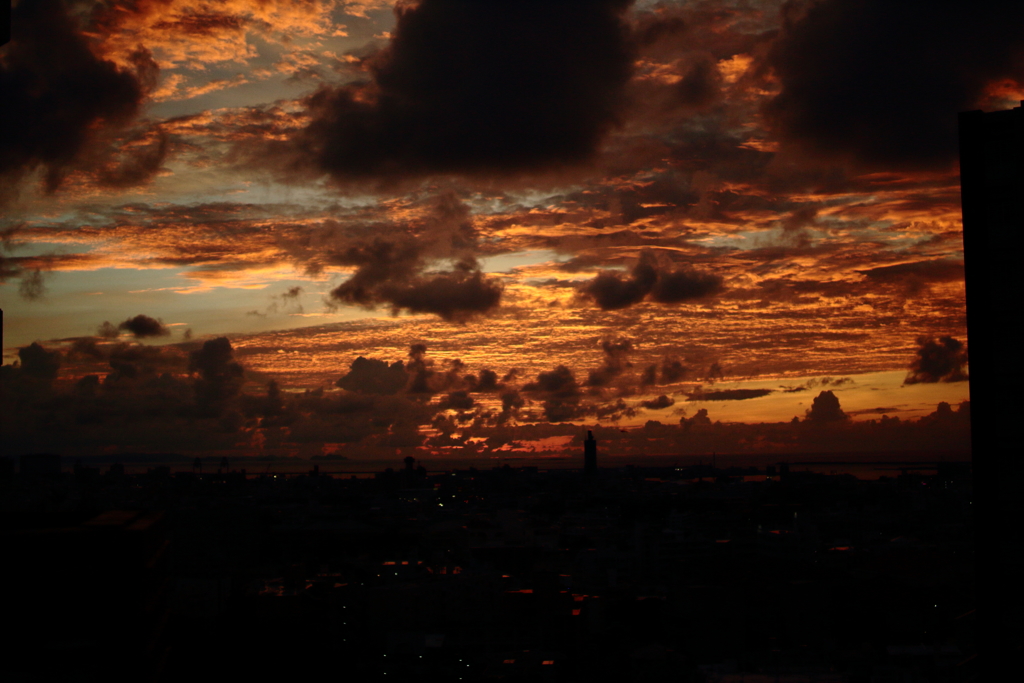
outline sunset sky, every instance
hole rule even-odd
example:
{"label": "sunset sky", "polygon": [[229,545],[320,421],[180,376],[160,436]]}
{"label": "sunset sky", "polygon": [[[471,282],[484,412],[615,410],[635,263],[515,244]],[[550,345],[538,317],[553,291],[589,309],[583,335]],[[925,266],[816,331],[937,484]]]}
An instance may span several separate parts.
{"label": "sunset sky", "polygon": [[14,0],[12,41],[0,49],[0,90],[8,120],[0,148],[0,306],[4,311],[4,434],[15,449],[89,453],[141,451],[300,455],[497,453],[564,448],[599,423],[604,453],[951,449],[967,444],[966,322],[956,134],[957,111],[1011,109],[1024,97],[1024,4],[992,2],[533,0],[360,0]]}

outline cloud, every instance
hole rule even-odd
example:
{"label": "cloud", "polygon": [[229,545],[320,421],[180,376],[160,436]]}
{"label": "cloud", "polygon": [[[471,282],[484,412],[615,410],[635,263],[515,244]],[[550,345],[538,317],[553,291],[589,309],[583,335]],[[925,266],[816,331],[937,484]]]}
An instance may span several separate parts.
{"label": "cloud", "polygon": [[543,371],[538,374],[536,380],[523,386],[524,391],[539,394],[544,400],[543,411],[545,419],[551,422],[563,422],[574,418],[579,414],[580,388],[572,371],[563,364],[550,371]]}
{"label": "cloud", "polygon": [[916,352],[916,358],[912,361],[909,372],[904,381],[905,384],[966,381],[968,377],[964,369],[968,361],[967,350],[963,343],[953,337],[945,336],[936,339],[923,336],[916,339],[919,346]]}
{"label": "cloud", "polygon": [[111,339],[116,338],[120,335],[120,331],[117,326],[114,325],[108,321],[104,321],[97,329],[97,334],[99,337]]}
{"label": "cloud", "polygon": [[106,354],[99,346],[95,338],[91,337],[82,337],[74,340],[71,348],[67,354],[69,360],[88,359],[101,361],[106,358]]}
{"label": "cloud", "polygon": [[909,277],[917,277],[925,280],[944,281],[962,281],[964,277],[964,265],[962,261],[947,259],[920,261],[873,267],[857,271],[870,279],[881,282],[899,281]]}
{"label": "cloud", "polygon": [[712,383],[716,380],[720,380],[724,379],[724,370],[718,361],[712,362],[708,369],[705,380]]}
{"label": "cloud", "polygon": [[689,418],[684,417],[680,418],[680,425],[686,432],[696,427],[699,429],[709,427],[713,424],[712,423],[707,410],[702,408],[696,414]]}
{"label": "cloud", "polygon": [[780,389],[785,393],[795,393],[805,391],[818,386],[833,386],[837,387],[855,383],[851,378],[847,377],[834,378],[829,376],[818,379],[811,379],[801,385],[788,387],[784,386]]}
{"label": "cloud", "polygon": [[[19,296],[28,301],[35,301],[42,298],[46,293],[45,279],[41,268],[50,268],[49,255],[31,258],[7,256],[4,252],[11,253],[25,246],[25,242],[17,239],[19,233],[27,232],[26,223],[16,223],[0,230],[0,284],[14,278],[19,278]],[[3,174],[0,170],[0,207],[4,201]],[[13,191],[10,187],[6,191]]]}
{"label": "cloud", "polygon": [[581,293],[592,299],[602,310],[615,310],[625,308],[640,302],[651,290],[657,282],[658,274],[652,259],[645,251],[629,276],[625,278],[613,272],[604,271],[583,287]]}
{"label": "cloud", "polygon": [[503,392],[500,397],[502,402],[503,411],[508,412],[522,407],[525,405],[525,401],[521,396],[517,390],[510,390],[509,391]]}
{"label": "cloud", "polygon": [[675,86],[676,95],[680,104],[687,107],[700,108],[706,107],[717,99],[721,90],[721,75],[713,58],[709,55],[699,55],[689,66],[685,74]]}
{"label": "cloud", "polygon": [[226,62],[244,63],[266,52],[265,47],[257,51],[258,37],[271,47],[314,36],[321,38],[344,35],[344,26],[334,24],[331,15],[337,4],[334,0],[263,0],[256,2],[240,0],[115,0],[102,3],[92,11],[94,33],[102,37],[103,51],[116,61],[121,61],[135,46],[142,44],[153,50],[162,67],[187,69],[201,74],[211,66],[226,66]]}
{"label": "cloud", "polygon": [[271,314],[276,314],[283,310],[284,312],[300,314],[305,312],[300,300],[304,291],[301,286],[292,286],[279,295],[273,295],[270,297],[271,301],[264,310],[249,310],[246,315],[265,317]]}
{"label": "cloud", "polygon": [[19,286],[19,295],[23,298],[30,301],[34,301],[42,298],[45,292],[45,285],[42,273],[38,268],[36,270],[23,272]]}
{"label": "cloud", "polygon": [[719,293],[722,289],[723,282],[722,277],[713,273],[704,273],[686,267],[682,267],[676,270],[668,272],[661,272],[651,294],[651,299],[659,303],[678,303],[706,297]]}
{"label": "cloud", "polygon": [[746,400],[765,396],[773,392],[773,390],[767,389],[730,389],[726,390],[708,391],[699,390],[688,395],[688,401],[716,401],[739,400]]}
{"label": "cloud", "polygon": [[723,279],[719,275],[701,272],[685,266],[675,269],[661,267],[654,253],[644,249],[628,278],[610,271],[604,271],[580,289],[582,295],[593,300],[602,310],[615,310],[625,308],[640,302],[649,294],[652,301],[668,304],[677,303],[705,298],[721,292],[723,288]]}
{"label": "cloud", "polygon": [[524,391],[543,392],[566,397],[578,395],[579,387],[571,370],[563,365],[559,365],[553,370],[540,372],[536,380],[523,386]]}
{"label": "cloud", "polygon": [[[9,184],[37,168],[43,168],[47,190],[56,190],[71,170],[88,163],[87,157],[102,153],[93,148],[106,137],[131,123],[137,115],[155,64],[143,49],[133,52],[130,66],[119,66],[96,55],[77,21],[68,12],[67,5],[59,0],[23,0],[12,9],[12,41],[5,47],[0,67],[0,93],[5,113],[4,134],[0,141],[0,176]],[[127,184],[140,175],[141,169],[125,168],[106,178],[107,183]]]}
{"label": "cloud", "polygon": [[[484,278],[481,272],[470,265],[455,271],[404,283],[387,283],[378,289],[379,299],[391,304],[394,309],[405,309],[413,313],[433,313],[445,320],[462,322],[475,315],[488,313],[500,303],[502,287],[495,282]],[[343,293],[336,290],[331,294],[342,300]]]}
{"label": "cloud", "polygon": [[474,400],[467,391],[460,391],[448,393],[441,401],[438,407],[442,410],[470,410],[475,404]]}
{"label": "cloud", "polygon": [[839,400],[831,390],[822,391],[814,398],[811,408],[806,411],[806,420],[812,423],[828,423],[840,421],[848,419],[848,417],[841,409]]}
{"label": "cloud", "polygon": [[586,384],[593,387],[603,387],[609,384],[627,368],[631,365],[626,359],[627,354],[633,350],[632,342],[627,339],[619,339],[615,340],[601,340],[601,347],[604,354],[604,362],[602,366],[589,372]]}
{"label": "cloud", "polygon": [[57,351],[49,351],[36,342],[19,350],[18,354],[21,372],[25,375],[32,378],[45,381],[53,381],[56,377],[61,365],[61,354]]}
{"label": "cloud", "polygon": [[125,343],[121,342],[111,345],[96,346],[95,350],[105,356],[113,372],[107,375],[104,382],[105,387],[124,380],[140,378],[155,379],[163,373],[178,373],[182,371],[183,360],[174,347],[146,346],[141,344]]}
{"label": "cloud", "polygon": [[[447,321],[464,322],[477,315],[488,313],[499,305],[503,288],[497,281],[484,277],[474,254],[476,247],[476,234],[467,207],[449,193],[438,198],[432,214],[419,231],[410,232],[395,231],[393,237],[377,237],[366,243],[353,245],[328,255],[333,264],[356,267],[355,274],[330,292],[330,302],[374,308],[379,305],[390,305],[394,314],[404,309],[414,313],[432,313]],[[447,272],[433,273],[427,271],[428,263],[437,260],[455,260],[453,268]]]}
{"label": "cloud", "polygon": [[464,377],[470,391],[478,393],[489,393],[498,391],[505,386],[498,381],[498,377],[496,372],[487,368],[480,370],[479,377],[471,374]]}
{"label": "cloud", "polygon": [[385,360],[369,359],[359,356],[351,363],[349,372],[336,382],[337,386],[348,391],[360,393],[383,395],[394,395],[404,388],[409,379],[403,361],[397,361],[389,365]]}
{"label": "cloud", "polygon": [[642,373],[640,382],[642,386],[649,386],[655,384],[670,384],[678,382],[684,379],[689,370],[683,363],[681,359],[675,356],[664,356],[660,364],[652,364],[646,367]]}
{"label": "cloud", "polygon": [[396,22],[389,45],[365,61],[372,80],[335,88],[323,87],[306,101],[314,120],[294,142],[314,156],[317,166],[339,178],[408,176],[436,173],[504,173],[575,163],[589,158],[606,132],[616,124],[623,89],[631,73],[632,57],[626,27],[621,17],[630,0],[573,0],[540,4],[506,0],[478,3],[461,0],[424,0],[396,6]]}
{"label": "cloud", "polygon": [[[135,338],[142,338],[164,336],[170,335],[170,331],[161,321],[142,314],[140,314],[122,321],[117,327],[118,330],[124,330],[130,332]],[[101,325],[101,336],[107,336],[105,327]]]}
{"label": "cloud", "polygon": [[674,405],[675,401],[671,398],[665,395],[659,395],[657,398],[641,402],[641,405],[645,408],[655,410],[663,409]]}
{"label": "cloud", "polygon": [[972,3],[917,0],[895,4],[882,0],[851,2],[844,0],[821,1],[788,3],[783,6],[783,29],[767,53],[764,65],[778,78],[779,92],[763,108],[767,121],[784,142],[830,158],[850,159],[861,165],[889,170],[900,167],[947,167],[957,158],[956,112],[979,108],[985,102],[987,86],[1005,78],[1024,85],[1024,5],[994,1]]}
{"label": "cloud", "polygon": [[244,372],[242,366],[233,359],[233,349],[227,337],[221,337],[204,342],[201,348],[190,353],[188,368],[190,373],[198,372],[199,376],[195,385],[196,396],[200,414],[207,415],[217,415],[223,412],[226,401],[234,396],[240,390]]}

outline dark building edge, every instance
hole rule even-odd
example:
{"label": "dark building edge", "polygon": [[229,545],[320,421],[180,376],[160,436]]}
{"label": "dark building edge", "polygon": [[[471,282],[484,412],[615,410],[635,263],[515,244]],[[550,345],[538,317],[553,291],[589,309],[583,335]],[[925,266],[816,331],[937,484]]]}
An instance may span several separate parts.
{"label": "dark building edge", "polygon": [[1012,332],[1020,320],[1018,271],[1024,218],[1010,210],[1010,204],[1019,204],[1024,189],[1024,107],[989,114],[981,111],[961,112],[958,118],[970,381],[974,486],[972,505],[975,530],[976,580],[978,591],[978,655],[987,680],[997,680],[999,673],[1010,667],[1021,650],[1022,632],[1019,615],[1024,607],[1020,582],[1024,572],[1021,534],[1017,522],[1024,512],[1019,492],[1022,469],[1017,425],[1021,371],[1011,352],[1018,336]]}

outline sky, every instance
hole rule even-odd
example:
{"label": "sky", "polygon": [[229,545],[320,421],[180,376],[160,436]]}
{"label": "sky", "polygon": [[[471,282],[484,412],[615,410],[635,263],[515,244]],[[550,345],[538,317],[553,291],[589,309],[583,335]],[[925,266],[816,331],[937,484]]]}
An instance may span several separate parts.
{"label": "sky", "polygon": [[594,429],[608,455],[968,449],[969,395],[956,112],[1012,108],[1024,97],[1024,5],[998,2],[531,0],[361,0],[14,0],[12,41],[0,49],[0,88],[9,118],[0,147],[0,307],[4,309],[3,437],[15,450],[78,453],[165,452],[340,458],[541,453],[576,449],[584,428]]}

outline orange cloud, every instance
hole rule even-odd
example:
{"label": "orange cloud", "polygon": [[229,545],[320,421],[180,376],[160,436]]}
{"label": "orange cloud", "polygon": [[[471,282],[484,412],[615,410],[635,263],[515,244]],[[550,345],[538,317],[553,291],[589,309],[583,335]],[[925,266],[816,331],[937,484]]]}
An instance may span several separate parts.
{"label": "orange cloud", "polygon": [[332,0],[265,0],[255,3],[244,0],[140,0],[129,6],[115,5],[98,16],[92,29],[100,38],[103,50],[110,60],[124,64],[137,45],[144,45],[151,50],[162,68],[185,67],[202,71],[211,65],[226,62],[244,62],[257,56],[257,49],[251,38],[257,37],[275,42],[286,42],[293,37],[311,37],[344,35],[343,27],[333,23],[332,14],[337,3]]}

